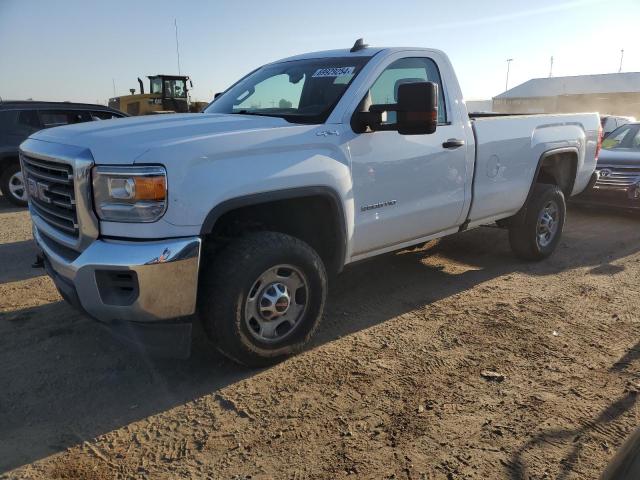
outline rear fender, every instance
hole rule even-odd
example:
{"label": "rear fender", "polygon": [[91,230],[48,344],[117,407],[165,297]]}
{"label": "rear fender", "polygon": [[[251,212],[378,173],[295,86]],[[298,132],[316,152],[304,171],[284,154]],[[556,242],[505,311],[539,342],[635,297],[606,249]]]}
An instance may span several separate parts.
{"label": "rear fender", "polygon": [[[569,153],[576,156],[579,163],[580,155],[579,150],[573,146],[571,147],[566,147],[556,148],[546,151],[540,155],[525,202],[521,208],[514,216],[509,219],[509,224],[514,225],[514,224],[519,225],[523,222],[527,212],[527,207],[529,204],[534,191],[535,184],[545,159],[558,154]],[[574,172],[574,185],[575,183],[575,170]],[[576,170],[578,167],[576,164]]]}
{"label": "rear fender", "polygon": [[[595,153],[598,137],[598,130],[586,131],[582,123],[573,121],[558,125],[542,126],[535,129],[532,136],[531,146],[535,158],[542,159],[546,156],[571,151],[577,155],[572,189],[564,195],[571,196],[582,191],[588,183],[595,166]],[[539,161],[533,180],[538,177],[540,165]]]}

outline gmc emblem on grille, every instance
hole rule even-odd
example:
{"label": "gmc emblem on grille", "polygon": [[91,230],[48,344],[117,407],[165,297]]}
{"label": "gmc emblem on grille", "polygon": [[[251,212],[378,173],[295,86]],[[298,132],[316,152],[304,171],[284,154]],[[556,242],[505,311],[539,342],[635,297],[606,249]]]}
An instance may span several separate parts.
{"label": "gmc emblem on grille", "polygon": [[34,199],[39,200],[46,203],[51,203],[51,200],[47,194],[48,190],[48,185],[42,182],[38,182],[31,178],[27,179],[28,190],[29,196]]}

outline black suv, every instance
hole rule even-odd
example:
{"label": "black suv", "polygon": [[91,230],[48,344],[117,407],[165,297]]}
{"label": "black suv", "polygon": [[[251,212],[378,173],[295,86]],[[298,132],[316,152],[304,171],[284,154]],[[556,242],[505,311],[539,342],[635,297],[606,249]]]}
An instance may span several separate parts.
{"label": "black suv", "polygon": [[0,190],[9,201],[20,206],[25,206],[27,202],[27,194],[19,164],[18,153],[19,145],[31,134],[42,129],[76,123],[120,118],[128,115],[111,108],[99,105],[61,102],[17,101],[0,102]]}

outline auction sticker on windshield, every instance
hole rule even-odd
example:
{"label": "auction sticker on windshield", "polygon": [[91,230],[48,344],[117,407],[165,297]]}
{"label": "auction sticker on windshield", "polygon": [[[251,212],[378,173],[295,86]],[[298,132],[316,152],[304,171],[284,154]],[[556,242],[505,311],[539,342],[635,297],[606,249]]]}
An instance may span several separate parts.
{"label": "auction sticker on windshield", "polygon": [[336,77],[340,76],[351,75],[354,73],[355,67],[353,66],[349,66],[347,67],[337,67],[323,68],[316,70],[312,77],[316,78],[317,77]]}

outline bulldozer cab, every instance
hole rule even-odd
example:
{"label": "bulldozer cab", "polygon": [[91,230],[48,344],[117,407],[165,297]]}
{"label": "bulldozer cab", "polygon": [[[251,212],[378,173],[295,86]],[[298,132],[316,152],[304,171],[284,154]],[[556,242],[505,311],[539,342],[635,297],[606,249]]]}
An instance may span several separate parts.
{"label": "bulldozer cab", "polygon": [[166,111],[181,112],[188,112],[187,81],[190,77],[181,76],[157,75],[148,77],[150,81],[150,93],[157,96],[162,102],[155,102],[162,105],[162,110]]}
{"label": "bulldozer cab", "polygon": [[109,106],[134,116],[141,115],[165,113],[185,113],[190,111],[187,82],[191,83],[188,76],[160,75],[148,76],[150,89],[146,94],[143,82],[139,77],[140,93],[136,94],[134,89],[131,95],[120,96],[109,99]]}

